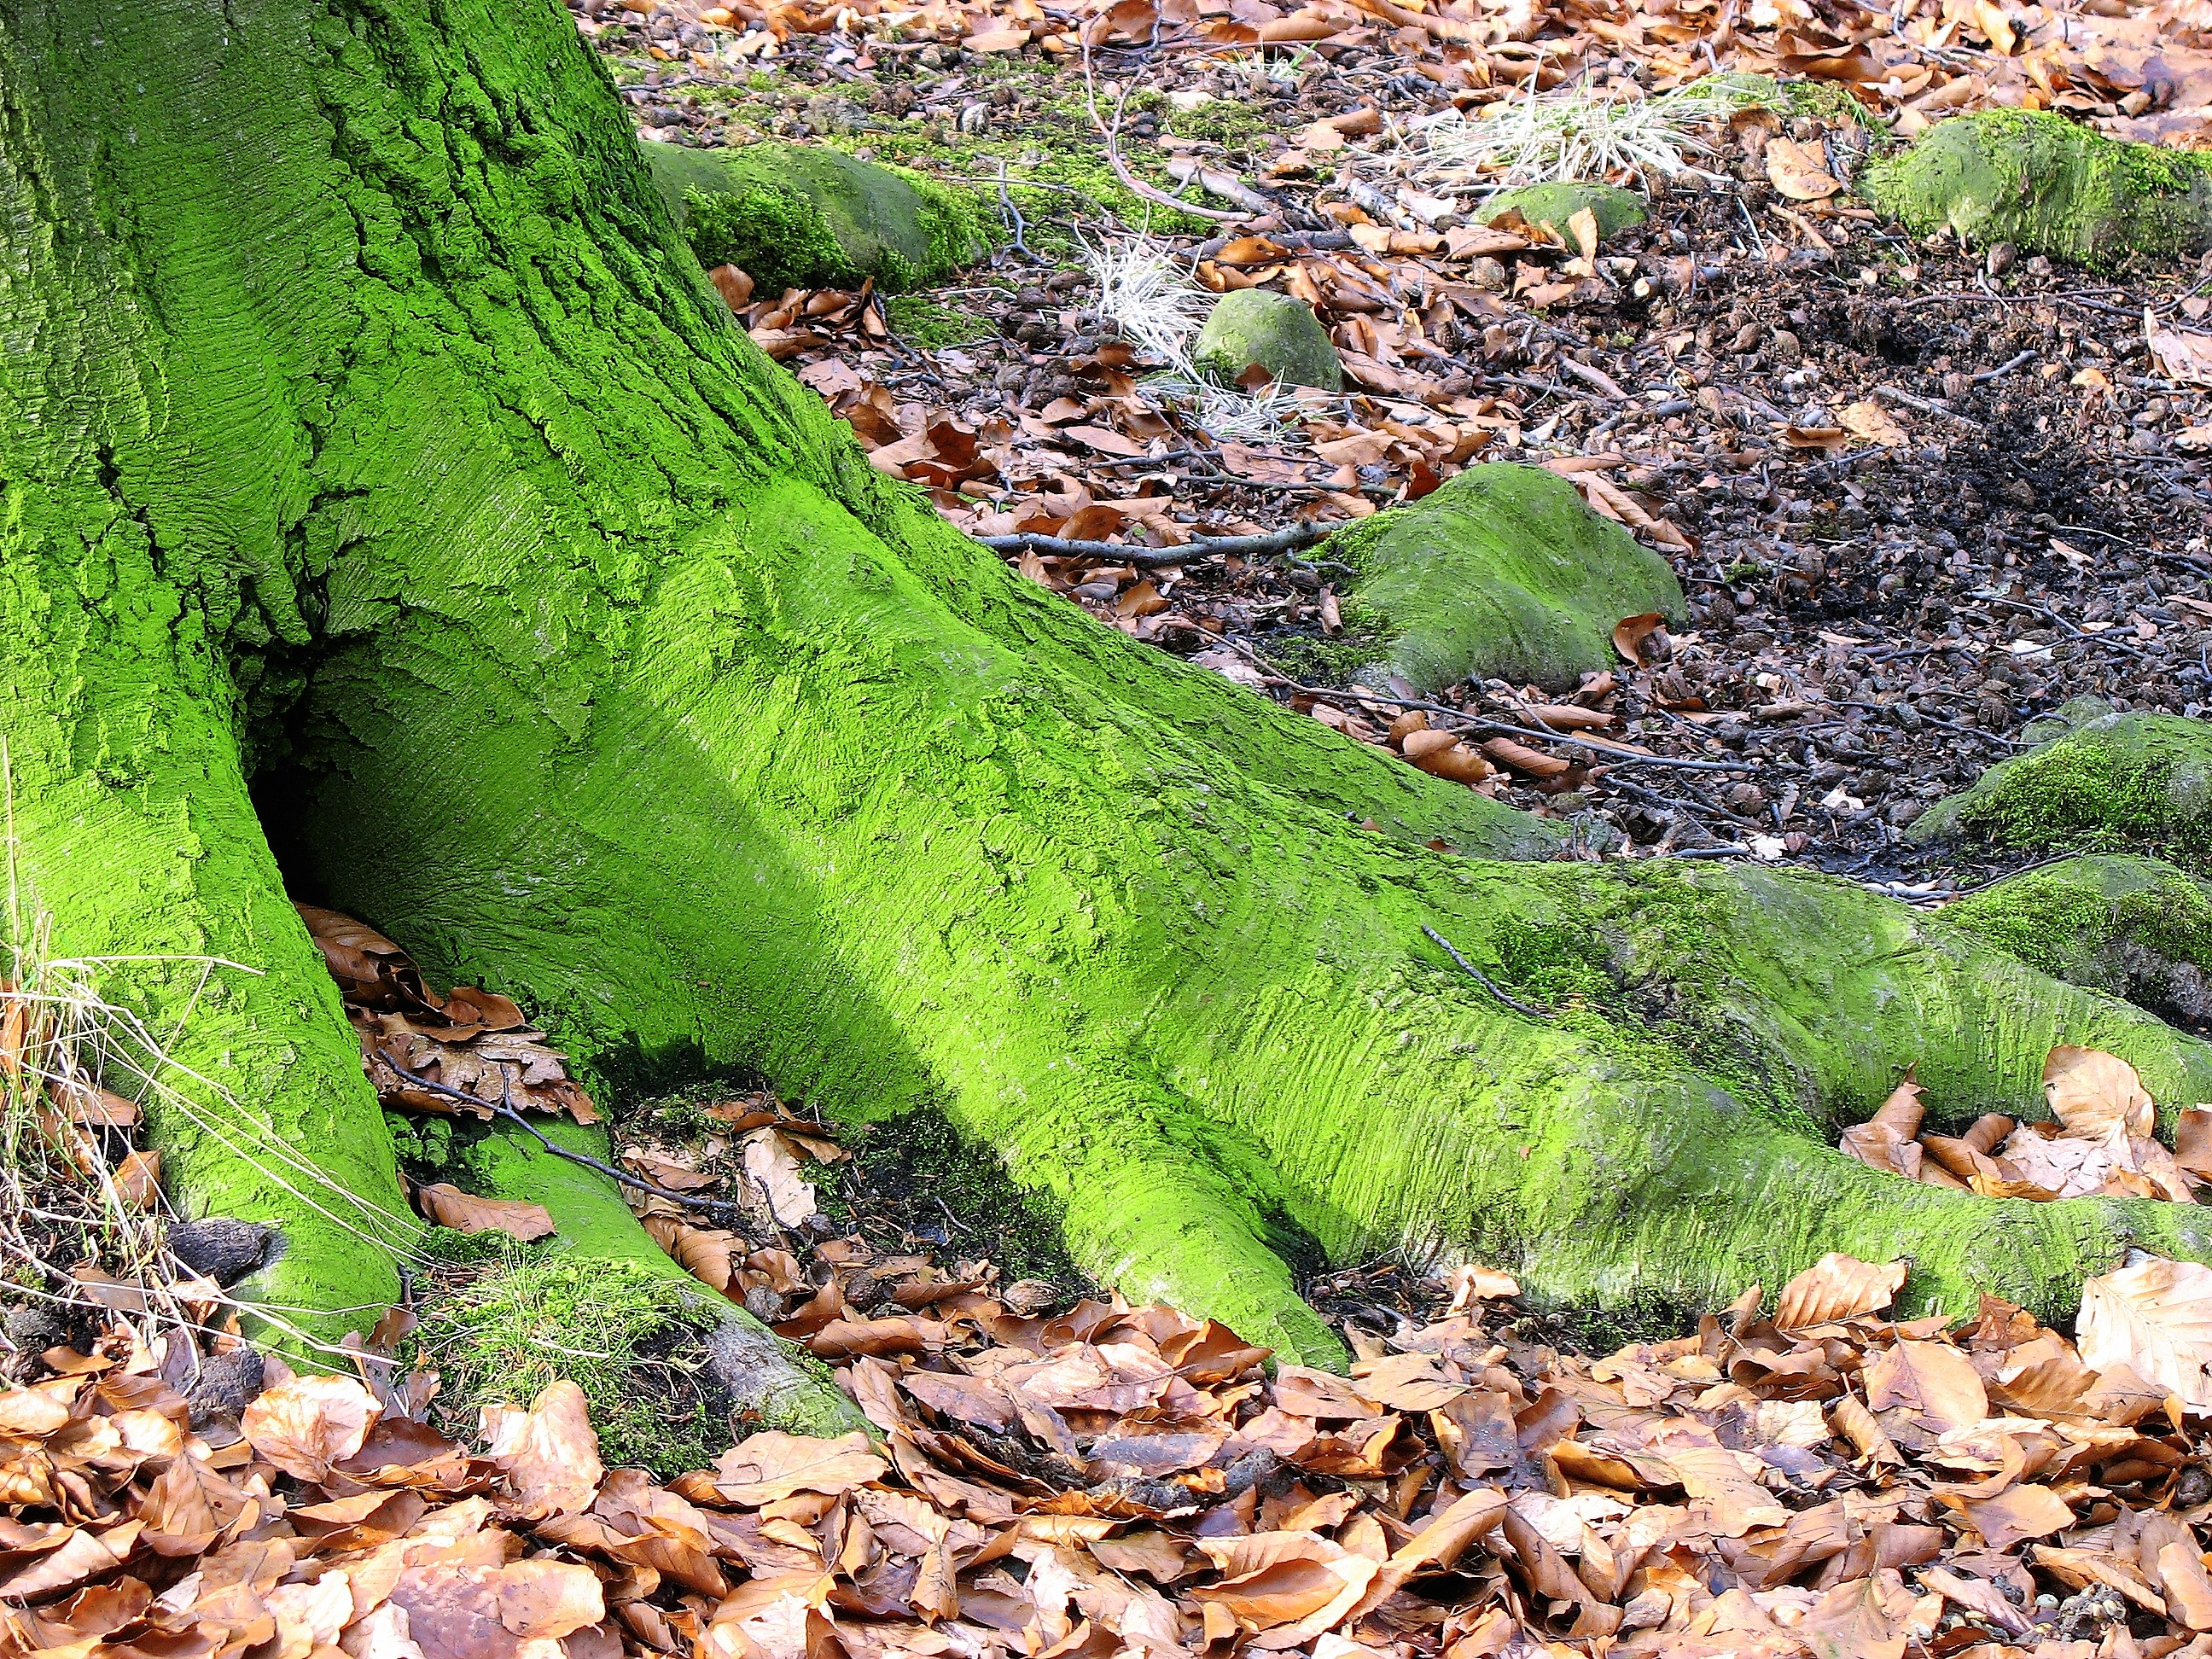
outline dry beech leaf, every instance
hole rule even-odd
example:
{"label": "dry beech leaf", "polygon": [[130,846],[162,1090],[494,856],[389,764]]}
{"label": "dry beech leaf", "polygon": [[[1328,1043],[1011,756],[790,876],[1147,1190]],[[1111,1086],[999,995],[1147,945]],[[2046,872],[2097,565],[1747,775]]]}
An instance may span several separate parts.
{"label": "dry beech leaf", "polygon": [[1945,1432],[1978,1423],[1988,1414],[1987,1390],[1966,1355],[1947,1343],[1906,1340],[1885,1351],[1866,1366],[1863,1375],[1868,1405],[1893,1438],[1907,1444],[1909,1434],[1931,1440]]}
{"label": "dry beech leaf", "polygon": [[1908,432],[1881,404],[1872,400],[1859,400],[1843,409],[1838,420],[1845,431],[1869,443],[1891,447],[1903,447],[1911,441]]}
{"label": "dry beech leaf", "polygon": [[487,1405],[481,1408],[481,1432],[488,1455],[506,1475],[518,1501],[517,1514],[531,1521],[580,1511],[591,1504],[605,1472],[586,1398],[576,1383],[563,1378],[539,1392],[526,1412],[507,1405]]}
{"label": "dry beech leaf", "polygon": [[321,1480],[331,1465],[358,1452],[382,1411],[378,1401],[360,1382],[351,1377],[312,1376],[295,1377],[263,1393],[240,1413],[240,1430],[256,1452],[278,1468],[303,1480]]}
{"label": "dry beech leaf", "polygon": [[2113,1055],[2094,1049],[2062,1046],[2051,1048],[2043,1069],[2043,1088],[2051,1111],[2069,1135],[2100,1139],[2117,1133],[2143,1138],[2151,1135],[2154,1122],[2154,1103],[2132,1066]]}
{"label": "dry beech leaf", "polygon": [[2124,1366],[2196,1412],[2212,1411],[2212,1267],[2153,1258],[2087,1281],[2084,1285],[2076,1339],[2083,1363],[2100,1373]]}
{"label": "dry beech leaf", "polygon": [[[1887,1173],[1917,1176],[1920,1159],[1916,1140],[1925,1115],[1920,1099],[1923,1090],[1908,1073],[1869,1121],[1844,1130],[1839,1139],[1838,1149],[1857,1161]],[[1899,1152],[1905,1146],[1916,1147],[1908,1169]]]}
{"label": "dry beech leaf", "polygon": [[417,1188],[417,1197],[431,1218],[441,1225],[463,1233],[496,1231],[526,1243],[545,1237],[556,1231],[552,1217],[542,1205],[520,1201],[486,1198],[469,1194],[449,1184],[441,1183]]}
{"label": "dry beech leaf", "polygon": [[1613,629],[1612,638],[1616,649],[1625,660],[1634,665],[1644,666],[1664,653],[1656,650],[1647,655],[1645,647],[1656,640],[1663,641],[1666,636],[1665,620],[1662,614],[1654,612],[1641,614],[1622,619]]}
{"label": "dry beech leaf", "polygon": [[832,1439],[796,1437],[773,1431],[753,1434],[720,1457],[716,1465],[714,1485],[728,1503],[757,1506],[773,1503],[802,1492],[836,1496],[878,1480],[889,1468],[886,1460],[872,1450],[866,1434],[858,1431]]}
{"label": "dry beech leaf", "polygon": [[1791,1330],[1857,1317],[1888,1307],[1906,1279],[1907,1266],[1901,1261],[1875,1266],[1840,1253],[1832,1253],[1789,1281],[1781,1291],[1774,1322],[1778,1329]]}
{"label": "dry beech leaf", "polygon": [[1766,176],[1779,194],[1792,200],[1805,202],[1822,200],[1839,193],[1844,185],[1827,171],[1825,158],[1819,150],[1778,136],[1768,142],[1765,153]]}

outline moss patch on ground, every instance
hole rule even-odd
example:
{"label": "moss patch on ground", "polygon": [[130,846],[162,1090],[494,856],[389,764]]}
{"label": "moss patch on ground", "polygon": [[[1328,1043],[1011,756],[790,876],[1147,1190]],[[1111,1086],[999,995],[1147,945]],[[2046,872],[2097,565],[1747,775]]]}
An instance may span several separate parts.
{"label": "moss patch on ground", "polygon": [[1684,602],[1679,582],[1665,560],[1638,545],[1623,528],[1589,511],[1571,482],[1544,469],[1501,463],[1472,465],[1421,501],[1361,520],[1331,539],[1328,556],[1352,564],[1361,574],[1344,613],[1347,627],[1386,640],[1391,668],[1418,687],[1430,690],[1472,676],[1559,685],[1612,661],[1611,629],[1625,617],[1656,611],[1677,617]]}
{"label": "moss patch on ground", "polygon": [[2212,725],[2172,715],[2113,712],[2097,699],[2081,699],[2063,708],[2051,722],[2028,728],[2039,746],[1992,767],[1967,790],[1938,803],[1913,825],[1909,837],[1922,843],[1966,836],[2003,847],[2053,852],[2142,852],[2163,858],[2197,874],[2212,874]]}
{"label": "moss patch on ground", "polygon": [[991,323],[953,309],[923,294],[903,294],[889,296],[885,303],[885,313],[893,333],[903,342],[933,352],[986,337],[996,332]]}
{"label": "moss patch on ground", "polygon": [[1947,227],[1971,246],[2004,242],[2094,266],[2108,266],[2130,255],[2169,260],[2212,249],[2212,158],[2158,146],[2115,141],[2053,112],[1996,110],[1942,121],[1905,153],[1869,167],[1861,183],[1875,204],[1923,235]]}
{"label": "moss patch on ground", "polygon": [[480,1407],[493,1403],[527,1404],[539,1390],[563,1376],[576,1382],[589,1401],[604,1458],[610,1466],[642,1467],[665,1477],[708,1465],[729,1443],[728,1399],[704,1364],[701,1341],[720,1322],[710,1301],[667,1278],[630,1263],[534,1249],[507,1242],[475,1272],[461,1273],[429,1306],[402,1358],[421,1358],[444,1379],[435,1409],[449,1432],[472,1435]]}
{"label": "moss patch on ground", "polygon": [[770,294],[791,287],[852,286],[871,276],[886,291],[902,291],[937,278],[981,255],[995,239],[996,227],[972,196],[936,180],[862,161],[828,146],[759,143],[735,149],[709,150],[655,143],[643,146],[656,183],[678,214],[687,238],[703,266],[736,264]]}

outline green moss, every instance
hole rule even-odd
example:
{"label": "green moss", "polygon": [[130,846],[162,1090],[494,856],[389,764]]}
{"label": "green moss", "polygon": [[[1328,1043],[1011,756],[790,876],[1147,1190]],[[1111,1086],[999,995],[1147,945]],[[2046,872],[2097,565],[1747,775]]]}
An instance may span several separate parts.
{"label": "green moss", "polygon": [[2209,1012],[2203,969],[2212,965],[2212,886],[2154,858],[2109,855],[2075,857],[2013,876],[1945,908],[1944,921],[2053,976],[2118,996],[2157,1012],[2203,1020]]}
{"label": "green moss", "polygon": [[2212,246],[2212,161],[2193,153],[2113,140],[2053,112],[1993,110],[1940,122],[1907,152],[1869,168],[1863,186],[1875,204],[1920,234],[1948,227],[1971,246],[2005,242],[2094,266],[2106,266],[2132,253],[2161,260],[2196,255]]}
{"label": "green moss", "polygon": [[704,266],[735,264],[769,293],[793,287],[851,286],[869,276],[888,291],[910,289],[971,261],[989,246],[993,232],[979,205],[964,193],[933,180],[863,161],[830,147],[763,143],[732,150],[701,150],[657,143],[642,147],[657,183],[679,216],[694,252]]}
{"label": "green moss", "polygon": [[1201,371],[1224,384],[1235,384],[1253,366],[1264,369],[1271,379],[1284,385],[1340,391],[1343,383],[1342,368],[1328,334],[1308,304],[1291,295],[1255,288],[1225,293],[1216,301],[1192,346],[1192,359]]}
{"label": "green moss", "polygon": [[1273,638],[1266,642],[1268,662],[1288,678],[1304,684],[1338,686],[1351,684],[1363,671],[1384,659],[1386,642],[1359,629],[1355,620],[1342,635],[1333,637],[1303,635]]}
{"label": "green moss", "polygon": [[904,294],[890,296],[884,308],[893,332],[904,341],[927,350],[936,351],[986,337],[995,331],[988,322],[951,308],[924,295]]}
{"label": "green moss", "polygon": [[2169,860],[2196,873],[2212,873],[2212,726],[2181,717],[2137,713],[2113,714],[2092,700],[2068,706],[2069,726],[2035,748],[1992,767],[1966,791],[1940,802],[1914,824],[1911,837],[1923,843],[1965,835],[2004,847],[2069,852],[2142,851]]}
{"label": "green moss", "polygon": [[1611,629],[1624,617],[1655,611],[1679,617],[1684,599],[1667,562],[1638,545],[1625,530],[1590,512],[1571,482],[1547,470],[1506,464],[1470,466],[1420,502],[1359,520],[1331,539],[1332,554],[1360,572],[1346,621],[1374,629],[1388,641],[1390,666],[1417,686],[1430,690],[1472,676],[1558,685],[1612,661]]}
{"label": "green moss", "polygon": [[611,1467],[643,1467],[664,1477],[708,1466],[730,1441],[727,1398],[702,1363],[702,1340],[718,1321],[706,1301],[664,1275],[627,1261],[610,1262],[510,1247],[488,1272],[464,1282],[426,1308],[404,1359],[420,1358],[441,1376],[438,1414],[450,1431],[471,1439],[481,1407],[490,1403],[526,1406],[541,1389],[565,1377],[584,1391],[605,1461]]}
{"label": "green moss", "polygon": [[1633,192],[1599,182],[1565,181],[1541,184],[1506,191],[1488,197],[1481,203],[1476,216],[1486,225],[1510,212],[1517,212],[1528,224],[1546,226],[1566,242],[1573,241],[1570,222],[1575,214],[1586,209],[1593,213],[1602,240],[1644,222],[1648,211],[1643,198]]}
{"label": "green moss", "polygon": [[1190,109],[1171,109],[1164,114],[1167,130],[1179,137],[1219,144],[1225,151],[1239,155],[1251,152],[1273,129],[1273,124],[1261,110],[1249,104],[1229,99],[1215,99]]}
{"label": "green moss", "polygon": [[[1059,1206],[1069,1254],[1097,1278],[1215,1316],[1291,1355],[1336,1352],[1277,1246],[1301,1232],[1340,1261],[1405,1245],[1488,1255],[1560,1304],[1617,1306],[1658,1293],[1693,1304],[1782,1279],[1827,1249],[1915,1257],[1914,1297],[1966,1308],[1982,1286],[2049,1312],[2130,1246],[2202,1257],[2212,1237],[2195,1206],[2002,1204],[1906,1185],[1841,1159],[1826,1139],[1917,1062],[1947,1110],[2026,1099],[2055,1040],[2126,1054],[2160,1099],[2212,1098],[2212,1053],[2115,1000],[2063,984],[1847,884],[1771,872],[1506,861],[1559,848],[1564,835],[1102,627],[951,530],[916,491],[875,473],[823,407],[750,346],[704,282],[638,158],[620,105],[557,6],[386,0],[361,33],[318,0],[217,8],[44,0],[9,15],[0,198],[28,232],[0,317],[31,364],[0,378],[0,601],[25,855],[73,949],[212,948],[270,971],[210,1006],[179,972],[144,1006],[360,1194],[391,1185],[390,1149],[333,990],[288,907],[243,793],[235,718],[253,688],[284,713],[298,784],[276,792],[304,883],[392,933],[440,976],[491,985],[545,1012],[575,1055],[752,1066],[782,1093],[855,1121],[930,1103]],[[539,1259],[574,1277],[669,1279],[616,1215],[570,1213],[567,1171],[483,1142],[469,1164],[554,1208],[564,1241]],[[1428,944],[1428,926],[1497,973],[1563,994],[1555,1018],[1515,1012]],[[192,1190],[252,1188],[234,1153]]]}

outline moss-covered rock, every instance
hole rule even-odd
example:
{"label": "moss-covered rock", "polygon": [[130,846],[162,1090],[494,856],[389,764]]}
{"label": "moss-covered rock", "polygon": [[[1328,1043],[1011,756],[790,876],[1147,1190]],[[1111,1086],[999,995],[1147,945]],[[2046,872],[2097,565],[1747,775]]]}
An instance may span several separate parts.
{"label": "moss-covered rock", "polygon": [[1611,631],[1620,618],[1655,611],[1679,617],[1684,596],[1668,562],[1642,547],[1620,526],[1590,512],[1571,481],[1546,469],[1509,464],[1470,466],[1420,502],[1364,520],[1334,537],[1328,548],[1360,573],[1346,616],[1347,624],[1375,640],[1376,656],[1416,686],[1429,690],[1472,676],[1559,685],[1612,660]]}
{"label": "moss-covered rock", "polygon": [[790,287],[849,286],[872,276],[881,289],[897,292],[933,280],[981,255],[991,243],[989,223],[975,201],[937,181],[816,146],[764,142],[734,149],[708,150],[649,142],[642,146],[656,185],[676,211],[687,239],[703,265],[736,264],[769,293]]}
{"label": "moss-covered rock", "polygon": [[2177,716],[2114,711],[2096,698],[2082,698],[2067,705],[2051,719],[2028,728],[2038,746],[1992,767],[1967,790],[1939,802],[1912,826],[1910,838],[1921,842],[1974,837],[2000,846],[2064,852],[2144,851],[2200,874],[2212,874],[2212,725]]}
{"label": "moss-covered rock", "polygon": [[2158,1014],[2199,1022],[2212,1017],[2212,984],[2204,969],[2212,963],[2212,885],[2159,860],[2130,855],[2087,855],[2026,871],[1957,902],[1939,914],[1941,921],[2056,978],[2121,998]]}
{"label": "moss-covered rock", "polygon": [[2212,247],[2212,158],[2148,144],[2118,142],[2051,112],[1992,110],[1942,122],[1908,150],[1868,169],[1860,185],[1879,207],[1923,235],[1948,226],[1969,245],[2004,242],[2091,265],[2106,265],[2130,254],[2167,258],[2199,254]]}
{"label": "moss-covered rock", "polygon": [[1337,392],[1343,386],[1341,365],[1328,334],[1310,307],[1290,295],[1259,289],[1244,289],[1224,294],[1215,304],[1193,347],[1193,359],[1202,372],[1225,383],[1234,383],[1255,364],[1279,383]]}
{"label": "moss-covered rock", "polygon": [[1566,242],[1573,240],[1570,223],[1575,214],[1587,208],[1594,213],[1601,240],[1644,222],[1648,213],[1644,198],[1632,191],[1600,182],[1564,181],[1547,183],[1506,191],[1486,198],[1476,213],[1481,222],[1489,225],[1515,211],[1528,224],[1545,226]]}

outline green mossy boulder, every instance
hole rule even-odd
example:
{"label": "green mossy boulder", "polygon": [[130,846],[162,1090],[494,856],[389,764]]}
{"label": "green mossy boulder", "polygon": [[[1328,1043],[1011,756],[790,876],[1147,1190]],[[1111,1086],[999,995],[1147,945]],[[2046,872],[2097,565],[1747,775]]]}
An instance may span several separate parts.
{"label": "green mossy boulder", "polygon": [[791,287],[854,286],[871,276],[884,291],[903,291],[938,278],[980,256],[991,244],[990,227],[977,204],[960,192],[924,177],[868,162],[821,146],[762,142],[732,150],[697,149],[654,142],[641,145],[656,185],[675,210],[689,242],[705,267],[732,264],[747,271],[759,289],[770,295]]}
{"label": "green mossy boulder", "polygon": [[1912,826],[1910,838],[1923,842],[1971,837],[2003,847],[2064,852],[2144,852],[2166,859],[2197,874],[2212,874],[2212,725],[2172,715],[2116,712],[2097,699],[2082,697],[2027,729],[2038,746],[1992,767],[1969,789],[1937,803]]}
{"label": "green mossy boulder", "polygon": [[1941,924],[1961,931],[2057,979],[2124,999],[2154,1013],[2199,1022],[2212,1017],[2212,985],[2204,969],[2212,963],[2212,885],[2159,860],[2131,855],[2087,855],[2023,872],[1959,901],[1938,914]]}
{"label": "green mossy boulder", "polygon": [[2212,157],[2148,144],[2118,142],[2054,113],[1995,110],[1943,121],[1924,134],[1911,149],[1867,169],[1860,185],[1869,200],[1919,234],[1948,227],[1970,246],[2003,243],[2094,266],[2108,265],[2130,254],[2161,259],[2196,255],[2212,248]]}
{"label": "green mossy boulder", "polygon": [[1193,360],[1203,373],[1226,384],[1236,384],[1251,366],[1258,365],[1279,383],[1339,392],[1343,385],[1341,365],[1328,335],[1308,304],[1288,295],[1257,289],[1225,293],[1215,304],[1193,347]]}
{"label": "green mossy boulder", "polygon": [[1543,468],[1499,463],[1470,466],[1419,502],[1364,519],[1331,538],[1329,553],[1359,572],[1346,611],[1347,626],[1375,641],[1376,659],[1425,691],[1473,677],[1562,685],[1613,660],[1611,630],[1623,617],[1652,612],[1680,617],[1684,596],[1672,568],[1615,524],[1589,511],[1571,481]]}
{"label": "green mossy boulder", "polygon": [[1528,224],[1546,226],[1564,241],[1573,242],[1570,223],[1575,214],[1587,208],[1594,213],[1601,241],[1644,222],[1648,214],[1644,198],[1632,191],[1599,182],[1565,181],[1542,184],[1506,191],[1486,198],[1477,210],[1477,217],[1486,226],[1516,210]]}

